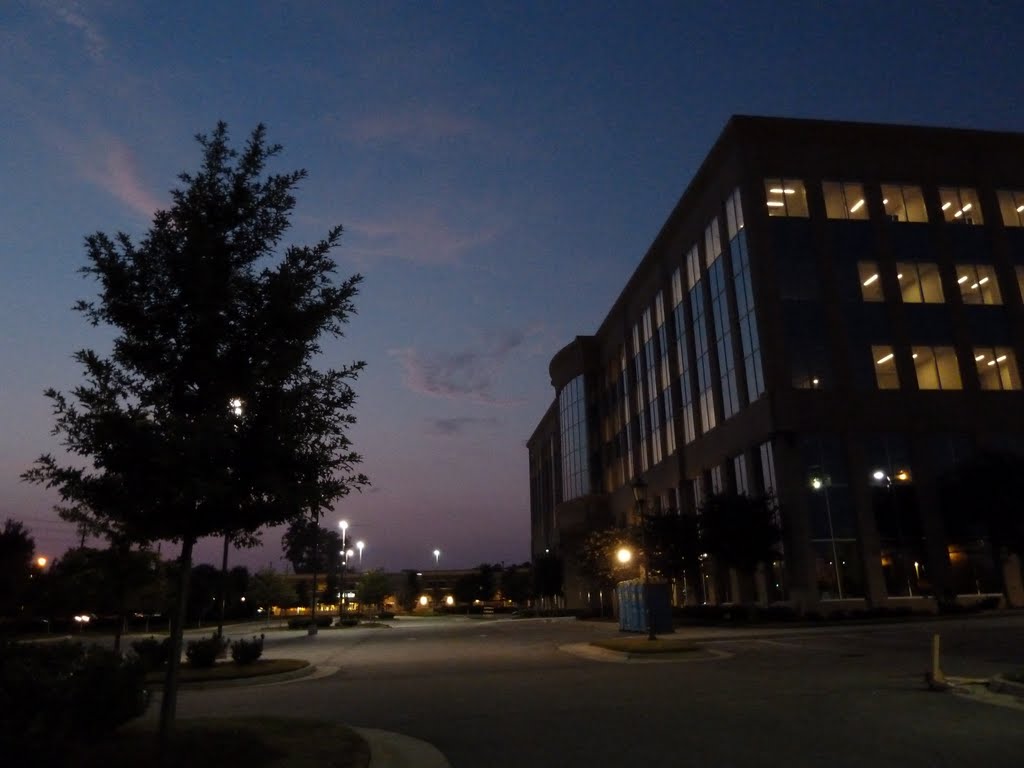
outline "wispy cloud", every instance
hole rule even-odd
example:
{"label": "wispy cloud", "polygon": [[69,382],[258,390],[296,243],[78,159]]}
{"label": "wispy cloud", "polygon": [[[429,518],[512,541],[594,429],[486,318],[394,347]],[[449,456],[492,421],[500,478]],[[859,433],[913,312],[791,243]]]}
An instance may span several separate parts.
{"label": "wispy cloud", "polygon": [[79,3],[74,0],[36,0],[37,5],[41,7],[81,35],[83,44],[89,56],[96,61],[101,61],[108,46],[107,39],[97,24],[85,15]]}
{"label": "wispy cloud", "polygon": [[429,423],[431,434],[443,436],[457,436],[463,434],[469,429],[475,427],[496,425],[499,421],[493,417],[452,417],[450,418],[443,418],[431,419]]}
{"label": "wispy cloud", "polygon": [[137,162],[133,152],[120,140],[114,137],[99,137],[84,147],[72,149],[72,159],[79,171],[85,178],[103,189],[132,210],[149,219],[160,206],[159,201],[141,181]]}
{"label": "wispy cloud", "polygon": [[433,396],[468,400],[484,404],[505,405],[516,404],[517,400],[504,399],[495,395],[494,390],[501,370],[513,353],[523,346],[528,337],[527,332],[522,330],[509,330],[504,332],[490,335],[479,346],[454,352],[426,355],[410,348],[393,350],[389,353],[400,361],[403,368],[405,385],[412,391]]}
{"label": "wispy cloud", "polygon": [[459,263],[468,252],[496,240],[505,226],[495,221],[488,223],[477,217],[472,228],[448,221],[437,208],[395,213],[387,218],[355,221],[345,228],[354,241],[349,252],[357,261],[370,262],[385,258],[394,258],[427,265],[450,265]]}
{"label": "wispy cloud", "polygon": [[399,144],[411,149],[422,149],[437,142],[473,135],[481,130],[482,126],[478,121],[440,109],[429,107],[405,107],[398,109],[357,119],[343,130],[344,137],[357,144]]}

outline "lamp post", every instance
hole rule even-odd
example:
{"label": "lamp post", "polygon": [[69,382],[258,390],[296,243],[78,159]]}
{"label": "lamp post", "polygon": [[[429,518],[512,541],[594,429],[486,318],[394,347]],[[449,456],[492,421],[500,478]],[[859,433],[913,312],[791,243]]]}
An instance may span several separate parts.
{"label": "lamp post", "polygon": [[347,539],[346,535],[349,525],[348,521],[343,519],[339,523],[339,527],[342,532],[342,550],[338,552],[343,558],[340,567],[339,590],[340,594],[339,605],[339,617],[344,617],[345,593],[345,586],[344,581],[347,562]]}
{"label": "lamp post", "polygon": [[435,568],[437,568],[439,563],[439,559],[441,552],[438,548],[433,550],[433,555],[435,558]]}
{"label": "lamp post", "polygon": [[831,478],[817,467],[808,482],[813,492],[822,492],[825,504],[826,517],[829,533],[838,598],[842,600],[844,596],[840,566],[836,544],[831,511],[829,488],[831,484]]}
{"label": "lamp post", "polygon": [[648,640],[656,640],[652,618],[650,579],[650,568],[651,560],[646,538],[647,518],[646,506],[648,485],[639,477],[631,484],[641,523],[641,545],[644,557],[644,596],[645,614],[648,632]]}
{"label": "lamp post", "polygon": [[[893,478],[881,469],[877,469],[871,473],[873,480],[886,489],[886,493],[890,514],[894,517],[896,526],[896,543],[903,572],[906,578],[907,588],[909,598],[914,596],[910,570],[907,564],[907,553],[904,543],[901,512],[897,503],[894,491]],[[904,483],[910,481],[910,474],[907,470],[901,469],[896,472],[896,479]],[[919,563],[914,560],[915,572],[919,579]]]}
{"label": "lamp post", "polygon": [[359,564],[361,568],[362,559],[362,555],[365,544],[363,541],[356,541],[356,547],[358,551]]}

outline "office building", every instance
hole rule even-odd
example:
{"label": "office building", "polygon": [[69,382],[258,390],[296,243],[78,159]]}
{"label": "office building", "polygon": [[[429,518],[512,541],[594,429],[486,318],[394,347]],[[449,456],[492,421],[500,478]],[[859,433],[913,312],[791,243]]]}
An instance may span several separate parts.
{"label": "office building", "polygon": [[595,333],[571,340],[549,363],[555,398],[529,440],[533,553],[556,552],[566,563],[565,597],[570,606],[594,605],[595,596],[573,562],[582,536],[603,526],[628,524],[635,511],[630,482],[641,476],[649,486],[653,514],[696,514],[710,492],[770,493],[778,500],[784,533],[782,560],[766,567],[755,595],[740,594],[735,579],[707,573],[707,585],[688,585],[688,601],[785,600],[804,606],[842,599],[879,607],[899,598],[1003,591],[1002,562],[985,539],[953,540],[940,514],[939,481],[946,471],[981,448],[1024,453],[1024,401],[1020,369],[1024,348],[1024,134],[942,128],[735,116],[725,128]]}

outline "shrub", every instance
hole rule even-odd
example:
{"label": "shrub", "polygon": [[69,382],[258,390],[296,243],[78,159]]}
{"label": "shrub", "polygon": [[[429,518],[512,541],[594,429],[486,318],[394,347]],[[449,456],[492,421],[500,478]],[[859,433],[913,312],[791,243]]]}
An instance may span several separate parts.
{"label": "shrub", "polygon": [[[287,627],[290,629],[299,629],[308,628],[312,623],[312,617],[306,616],[298,616],[289,618]],[[316,618],[316,626],[322,628],[330,627],[333,621],[333,616],[329,614],[318,614]]]}
{"label": "shrub", "polygon": [[262,633],[258,638],[254,636],[251,641],[240,639],[231,643],[231,656],[233,661],[240,665],[245,665],[254,663],[261,657],[263,650],[264,635]]}
{"label": "shrub", "polygon": [[170,637],[161,640],[151,637],[132,642],[131,647],[143,669],[147,673],[158,669],[166,664],[170,656]]}
{"label": "shrub", "polygon": [[190,666],[197,668],[208,668],[214,666],[218,657],[224,652],[228,642],[215,634],[209,638],[187,642],[186,657]]}
{"label": "shrub", "polygon": [[114,651],[94,646],[84,647],[79,643],[63,642],[42,644],[0,643],[0,754],[12,764],[56,764],[71,744],[94,741],[110,734],[117,726],[142,714],[148,702],[141,662],[134,658],[126,660]]}
{"label": "shrub", "polygon": [[390,611],[382,611],[378,613],[378,618],[382,620],[390,620],[395,618],[395,613]]}

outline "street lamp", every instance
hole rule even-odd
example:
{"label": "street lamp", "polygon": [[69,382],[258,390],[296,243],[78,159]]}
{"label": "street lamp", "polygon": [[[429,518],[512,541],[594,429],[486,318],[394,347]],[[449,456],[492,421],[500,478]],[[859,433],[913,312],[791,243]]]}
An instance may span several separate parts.
{"label": "street lamp", "polygon": [[433,554],[435,558],[435,568],[437,568],[439,563],[439,559],[441,552],[439,549],[434,549]]}
{"label": "street lamp", "polygon": [[619,563],[623,565],[627,564],[631,561],[632,557],[632,551],[625,547],[621,547],[616,553],[616,558]]}
{"label": "street lamp", "polygon": [[646,537],[647,519],[646,504],[648,487],[642,478],[638,477],[632,484],[632,488],[641,522],[641,546],[644,556],[644,593],[645,613],[648,631],[648,640],[656,640],[652,618],[650,579],[650,555],[647,545]]}
{"label": "street lamp", "polygon": [[[339,554],[346,558],[342,562],[340,566],[340,570],[339,587],[340,591],[339,600],[339,616],[343,617],[344,613],[345,597],[344,583],[345,571],[347,564],[346,550],[342,549]],[[346,532],[349,526],[348,520],[339,520],[339,527],[342,532],[342,548],[347,546]]]}
{"label": "street lamp", "polygon": [[816,492],[821,491],[824,496],[826,517],[829,533],[838,598],[843,600],[843,591],[842,578],[833,525],[829,489],[831,485],[831,478],[826,474],[817,472],[810,477],[809,484],[812,490]]}
{"label": "street lamp", "polygon": [[358,551],[359,560],[359,564],[361,567],[362,559],[362,555],[365,544],[363,541],[356,541],[356,547]]}
{"label": "street lamp", "polygon": [[[899,558],[906,580],[909,598],[914,596],[910,570],[907,564],[907,552],[904,543],[902,520],[902,515],[894,493],[894,477],[890,476],[882,469],[877,469],[872,473],[872,477],[880,486],[885,488],[890,513],[895,520],[896,528],[896,544],[899,554]],[[895,474],[895,480],[904,483],[909,482],[911,477],[909,471],[905,469],[899,469]],[[914,561],[915,575],[919,580],[919,563]]]}

